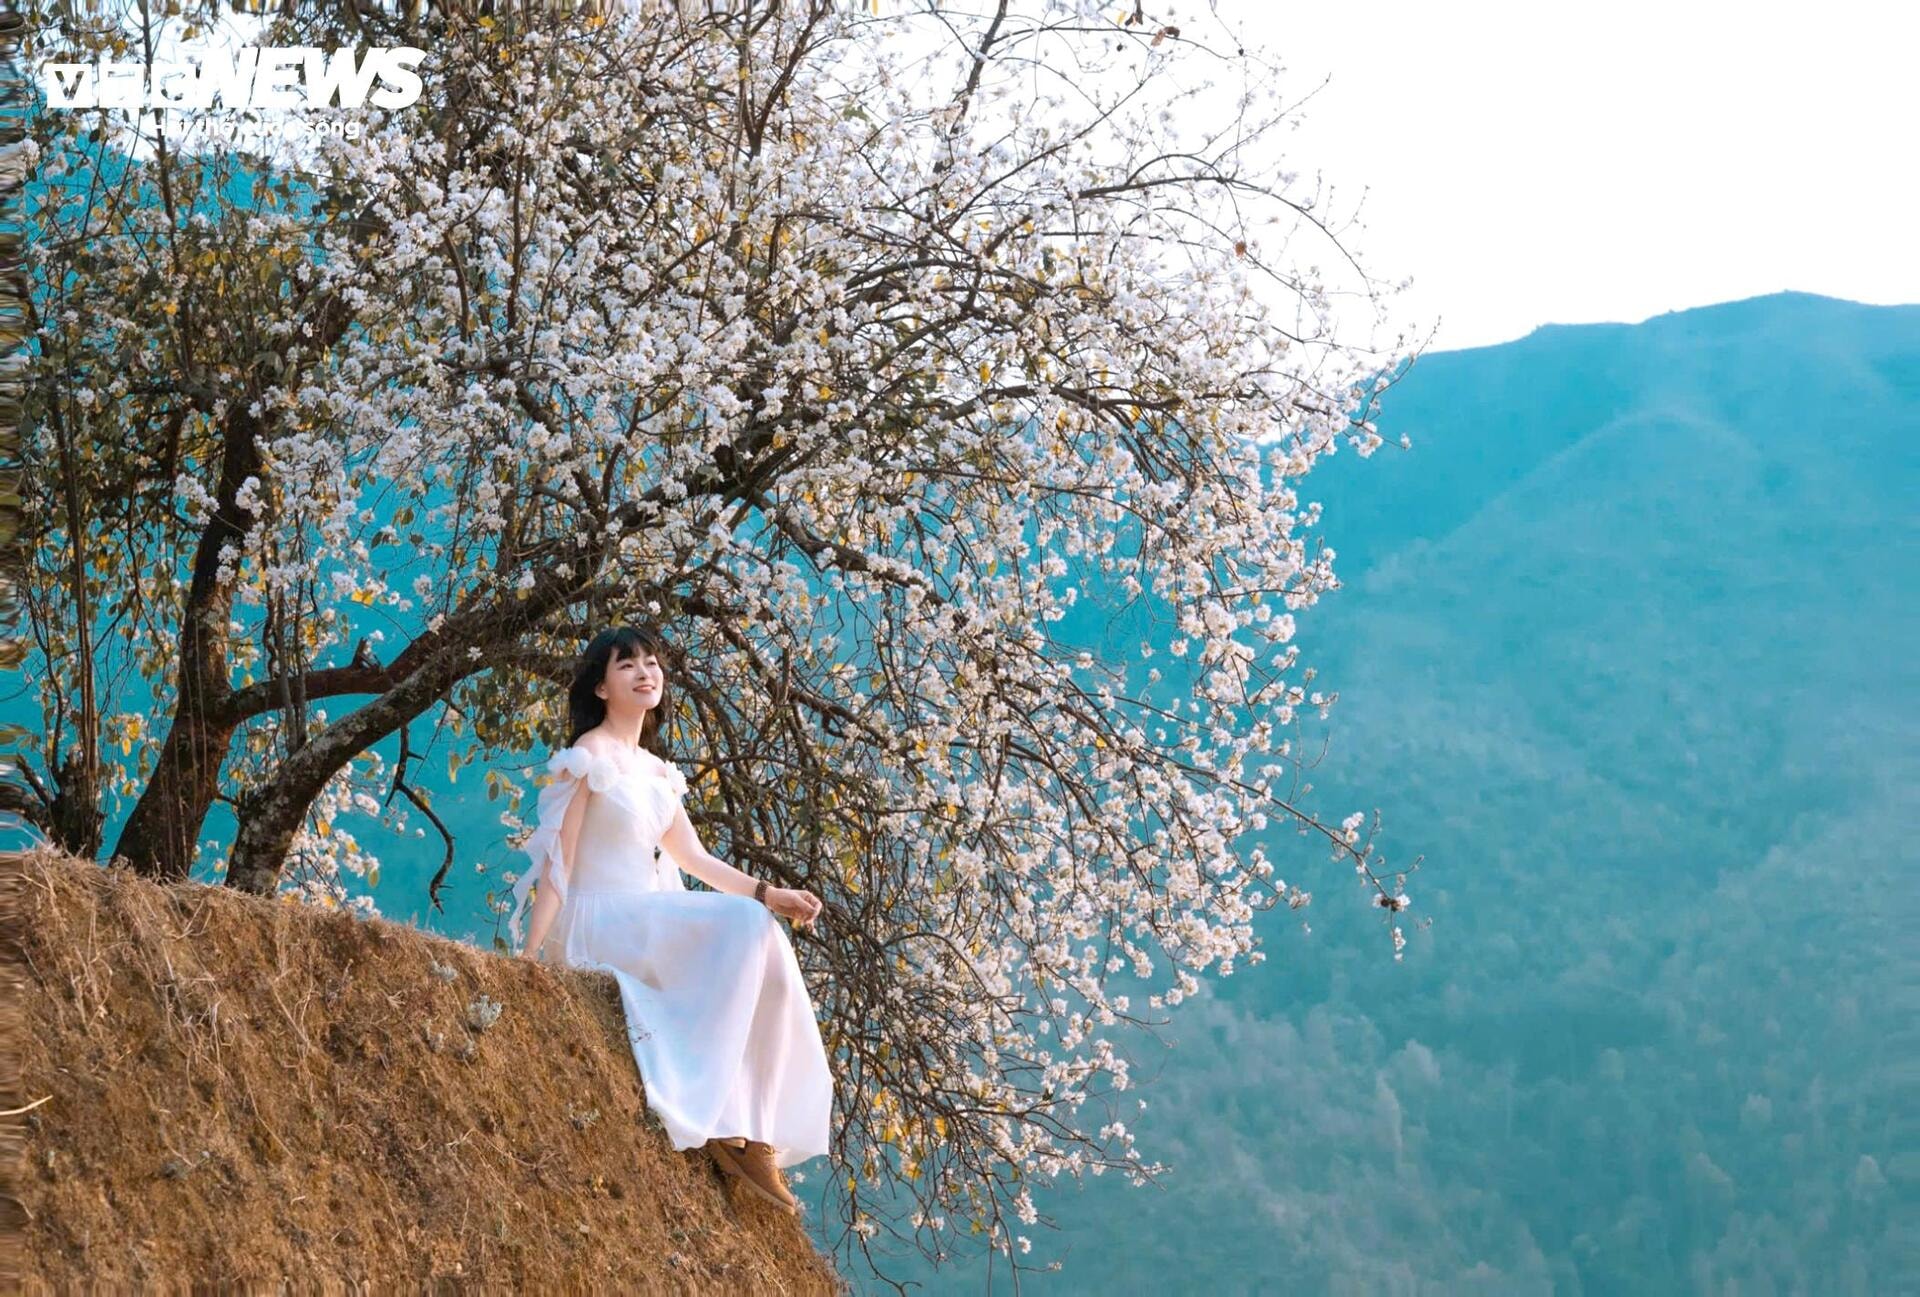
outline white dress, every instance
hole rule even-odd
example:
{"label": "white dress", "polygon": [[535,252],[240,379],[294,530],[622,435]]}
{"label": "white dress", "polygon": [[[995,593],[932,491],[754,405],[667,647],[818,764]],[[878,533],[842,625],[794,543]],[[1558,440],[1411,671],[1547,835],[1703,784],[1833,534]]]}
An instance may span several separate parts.
{"label": "white dress", "polygon": [[[771,1144],[776,1165],[785,1167],[828,1152],[832,1089],[827,1056],[795,953],[779,918],[752,896],[688,890],[672,857],[655,849],[680,808],[687,782],[676,766],[638,748],[639,767],[630,770],[576,745],[555,752],[547,765],[555,778],[538,795],[538,827],[523,846],[534,862],[514,886],[515,903],[509,922],[516,948],[522,945],[520,921],[532,886],[543,876],[562,902],[537,955],[542,961],[605,971],[616,978],[647,1105],[659,1117],[676,1149],[697,1148],[713,1137],[743,1137]],[[562,818],[583,782],[590,792],[569,877],[558,840]]]}

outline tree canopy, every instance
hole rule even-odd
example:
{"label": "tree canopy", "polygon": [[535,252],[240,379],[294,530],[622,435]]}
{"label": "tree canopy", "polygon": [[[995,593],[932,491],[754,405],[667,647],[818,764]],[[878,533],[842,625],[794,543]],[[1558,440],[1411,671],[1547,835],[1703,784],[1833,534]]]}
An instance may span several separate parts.
{"label": "tree canopy", "polygon": [[[1114,1031],[1151,1025],[1213,973],[1260,962],[1255,916],[1309,897],[1279,877],[1262,836],[1278,822],[1314,839],[1376,893],[1398,958],[1404,875],[1385,871],[1357,812],[1331,825],[1304,806],[1291,722],[1334,701],[1299,659],[1295,618],[1338,582],[1298,484],[1322,454],[1375,451],[1374,403],[1406,356],[1337,339],[1327,278],[1288,259],[1295,237],[1352,266],[1336,232],[1280,163],[1271,131],[1287,118],[1272,68],[1135,10],[1003,5],[980,14],[805,2],[728,8],[510,9],[480,15],[295,4],[265,26],[263,45],[416,45],[429,51],[418,105],[364,112],[360,138],[314,134],[279,156],[132,139],[86,113],[39,114],[30,266],[37,365],[28,395],[23,596],[46,723],[23,750],[9,805],[71,850],[101,853],[107,795],[133,801],[111,854],[160,877],[186,877],[211,806],[230,801],[239,822],[225,877],[263,893],[376,867],[333,820],[418,794],[411,726],[445,726],[480,766],[558,744],[572,653],[607,621],[648,620],[677,645],[668,743],[695,778],[688,809],[717,854],[829,901],[833,935],[798,942],[838,1069],[840,1197],[853,1247],[888,1226],[976,1231],[1012,1255],[1038,1180],[1094,1168],[1151,1176],[1122,1121],[1089,1121],[1082,1108],[1128,1086]],[[370,749],[400,735],[392,769]]]}

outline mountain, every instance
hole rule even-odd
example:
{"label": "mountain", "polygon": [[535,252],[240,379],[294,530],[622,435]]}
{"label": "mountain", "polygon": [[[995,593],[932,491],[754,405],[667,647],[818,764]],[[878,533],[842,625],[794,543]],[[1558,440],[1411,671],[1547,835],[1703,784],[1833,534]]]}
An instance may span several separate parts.
{"label": "mountain", "polygon": [[[1268,844],[1282,875],[1315,893],[1309,909],[1264,916],[1266,963],[1213,983],[1150,1042],[1129,1047],[1137,1085],[1114,1099],[1143,1153],[1173,1168],[1152,1188],[1101,1178],[1039,1198],[1061,1233],[1031,1229],[1035,1257],[1065,1255],[1061,1272],[1026,1277],[1034,1292],[1433,1293],[1920,1293],[1920,908],[1909,865],[1920,837],[1915,509],[1920,492],[1920,307],[1875,307],[1789,292],[1617,325],[1547,326],[1511,344],[1423,356],[1384,398],[1379,427],[1389,443],[1367,462],[1345,450],[1306,479],[1345,586],[1300,616],[1302,653],[1341,698],[1302,746],[1330,751],[1308,774],[1322,819],[1380,807],[1390,867],[1420,855],[1403,963],[1345,867],[1281,829]],[[986,1265],[928,1275],[930,1292],[978,1292]]]}

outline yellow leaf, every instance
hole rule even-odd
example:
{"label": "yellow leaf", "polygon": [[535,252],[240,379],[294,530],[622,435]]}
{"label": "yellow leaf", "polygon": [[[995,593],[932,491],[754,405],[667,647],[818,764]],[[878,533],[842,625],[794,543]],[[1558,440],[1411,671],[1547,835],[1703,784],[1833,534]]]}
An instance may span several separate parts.
{"label": "yellow leaf", "polygon": [[331,823],[329,819],[325,818],[320,818],[317,824],[317,831],[322,836],[326,836],[330,834]]}

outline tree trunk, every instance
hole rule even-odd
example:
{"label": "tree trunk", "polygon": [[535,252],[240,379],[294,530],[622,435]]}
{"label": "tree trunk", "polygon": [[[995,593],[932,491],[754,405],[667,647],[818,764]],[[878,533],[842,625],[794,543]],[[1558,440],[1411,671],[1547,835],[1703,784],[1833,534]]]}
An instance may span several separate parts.
{"label": "tree trunk", "polygon": [[[239,826],[225,878],[226,885],[263,896],[277,889],[292,841],[308,809],[330,780],[358,754],[426,712],[464,676],[491,668],[493,653],[470,654],[472,646],[488,650],[511,644],[584,591],[582,579],[563,579],[547,571],[524,599],[513,599],[451,619],[435,635],[435,645],[392,689],[323,729],[277,767],[269,783],[241,798]],[[417,641],[402,658],[409,658],[423,645]],[[576,553],[573,560],[585,567],[588,562]]]}
{"label": "tree trunk", "polygon": [[[266,479],[258,442],[269,428],[250,411],[264,387],[277,378],[290,382],[303,363],[297,358],[269,352],[252,378],[234,395],[223,419],[222,457],[213,513],[199,540],[180,630],[178,703],[154,773],[130,815],[114,852],[138,872],[169,881],[187,877],[199,832],[219,790],[219,774],[234,732],[251,711],[237,705],[231,681],[230,620],[234,600],[233,579],[218,580],[221,549],[244,540],[245,524],[237,502],[241,486],[250,475]],[[342,300],[330,297],[320,300],[307,315],[311,341],[303,349],[307,358],[322,356],[344,335],[354,315]]]}
{"label": "tree trunk", "polygon": [[82,746],[76,744],[56,772],[55,786],[57,790],[45,822],[50,840],[62,850],[84,859],[94,859],[98,854],[103,840],[104,822],[99,783],[100,767],[97,761],[89,759]]}
{"label": "tree trunk", "polygon": [[332,778],[361,752],[426,711],[464,672],[453,653],[443,653],[428,661],[387,694],[326,728],[278,766],[271,781],[240,799],[239,826],[225,878],[227,885],[246,892],[265,895],[276,891],[291,843],[309,807]]}
{"label": "tree trunk", "polygon": [[154,773],[124,826],[115,854],[140,873],[173,882],[188,877],[199,831],[218,791],[219,773],[239,718],[230,715],[229,622],[233,601],[233,581],[218,579],[221,548],[244,539],[237,499],[242,482],[262,471],[257,439],[262,429],[247,409],[257,394],[253,383],[235,397],[227,419],[215,509],[200,537],[181,626],[178,703]]}
{"label": "tree trunk", "polygon": [[138,872],[167,881],[185,880],[191,868],[201,827],[219,791],[219,775],[237,724],[223,720],[211,722],[182,709],[165,738],[154,772],[123,829],[114,853]]}

